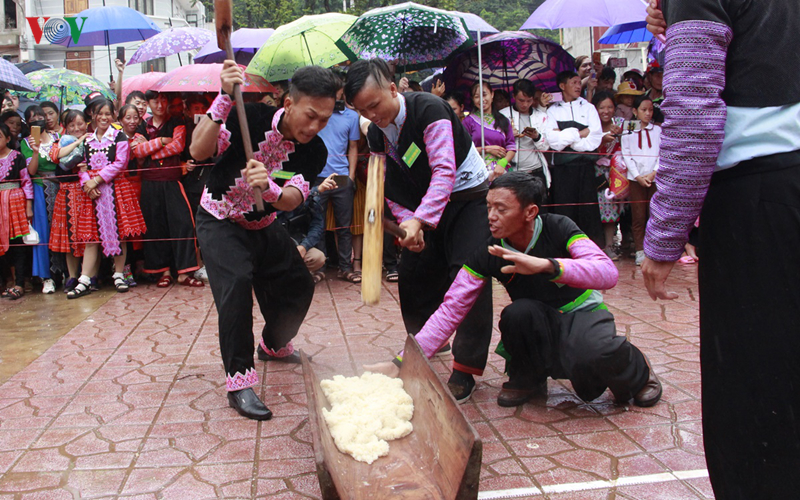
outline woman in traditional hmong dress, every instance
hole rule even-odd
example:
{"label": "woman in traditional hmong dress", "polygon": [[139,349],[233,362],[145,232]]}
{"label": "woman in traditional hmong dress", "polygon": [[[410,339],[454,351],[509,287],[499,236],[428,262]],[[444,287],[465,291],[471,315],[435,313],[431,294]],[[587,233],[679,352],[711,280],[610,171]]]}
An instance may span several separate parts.
{"label": "woman in traditional hmong dress", "polygon": [[24,293],[24,282],[26,274],[26,247],[22,246],[22,237],[30,232],[29,223],[33,216],[33,187],[23,157],[18,151],[9,149],[8,145],[11,139],[11,132],[5,124],[0,124],[0,256],[8,254],[11,266],[15,267],[15,286],[2,291],[2,296],[14,300],[20,298]]}

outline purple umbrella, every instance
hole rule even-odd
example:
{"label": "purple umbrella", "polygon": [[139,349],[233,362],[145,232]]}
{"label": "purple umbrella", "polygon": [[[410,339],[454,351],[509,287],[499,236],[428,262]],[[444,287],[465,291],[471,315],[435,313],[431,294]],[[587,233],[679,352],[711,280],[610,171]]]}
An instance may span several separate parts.
{"label": "purple umbrella", "polygon": [[200,48],[213,40],[216,44],[216,36],[214,32],[205,29],[192,27],[172,27],[148,39],[142,43],[127,63],[128,65],[168,56]]}
{"label": "purple umbrella", "polygon": [[[531,80],[539,89],[549,92],[558,91],[555,80],[559,72],[574,68],[574,58],[555,42],[525,32],[515,31],[513,32],[502,32],[483,38],[480,45],[482,60],[482,79],[496,89],[510,90],[516,80],[524,78]],[[476,46],[455,57],[447,66],[442,75],[443,80],[448,91],[462,92],[468,97],[472,85],[479,81],[478,62],[478,47]]]}
{"label": "purple umbrella", "polygon": [[3,88],[7,90],[28,91],[33,91],[34,87],[25,75],[12,63],[0,57],[0,88]]}
{"label": "purple umbrella", "polygon": [[[231,43],[233,47],[236,63],[246,65],[251,61],[255,54],[266,42],[274,32],[276,30],[270,28],[260,29],[242,28],[233,32],[231,36]],[[222,63],[225,59],[225,52],[219,49],[215,39],[203,47],[194,57],[194,62],[200,64]]]}
{"label": "purple umbrella", "polygon": [[554,29],[576,27],[611,26],[645,20],[646,14],[646,5],[640,0],[545,0],[519,29]]}

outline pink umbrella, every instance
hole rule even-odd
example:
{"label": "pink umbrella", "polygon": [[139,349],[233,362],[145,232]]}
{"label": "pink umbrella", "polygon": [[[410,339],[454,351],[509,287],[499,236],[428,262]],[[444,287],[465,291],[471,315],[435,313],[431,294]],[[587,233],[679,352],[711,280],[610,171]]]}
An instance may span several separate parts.
{"label": "pink umbrella", "polygon": [[[206,92],[217,93],[221,91],[220,75],[223,65],[219,64],[184,65],[168,73],[152,86],[151,90],[163,92]],[[279,91],[263,78],[253,75],[245,74],[245,84],[242,88],[242,92],[277,92]]]}
{"label": "pink umbrella", "polygon": [[131,92],[136,91],[146,92],[151,89],[153,85],[166,75],[162,72],[149,72],[143,74],[127,78],[123,80],[122,89],[122,100],[124,101]]}

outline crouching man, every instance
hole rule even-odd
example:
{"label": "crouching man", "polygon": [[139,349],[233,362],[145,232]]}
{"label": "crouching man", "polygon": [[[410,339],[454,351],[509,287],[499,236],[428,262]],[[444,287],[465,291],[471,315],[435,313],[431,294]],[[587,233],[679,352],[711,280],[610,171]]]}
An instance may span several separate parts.
{"label": "crouching man", "polygon": [[[495,278],[505,287],[513,302],[502,311],[499,324],[501,343],[497,351],[506,357],[509,378],[498,395],[498,405],[506,407],[520,406],[538,395],[546,394],[548,377],[570,380],[578,396],[585,401],[593,400],[609,388],[618,402],[624,403],[632,399],[637,406],[652,406],[658,402],[662,393],[661,385],[643,353],[623,336],[617,336],[614,319],[603,302],[602,294],[598,290],[609,289],[616,285],[619,273],[611,260],[567,217],[554,214],[539,214],[539,206],[545,193],[542,181],[523,173],[509,173],[495,180],[487,195],[490,231],[489,247],[476,250],[460,271],[440,306],[415,337],[429,359],[446,342],[467,314],[483,288]],[[385,362],[364,368],[394,375],[398,368]],[[393,365],[402,364],[402,356],[398,356]]]}

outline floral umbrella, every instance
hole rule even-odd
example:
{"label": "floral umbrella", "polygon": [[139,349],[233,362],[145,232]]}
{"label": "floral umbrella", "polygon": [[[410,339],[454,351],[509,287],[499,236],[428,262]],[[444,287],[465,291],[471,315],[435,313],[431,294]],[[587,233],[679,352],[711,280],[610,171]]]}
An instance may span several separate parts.
{"label": "floral umbrella", "polygon": [[335,44],[352,60],[380,57],[401,67],[404,71],[444,66],[445,60],[458,49],[468,47],[474,43],[469,34],[468,29],[463,19],[454,13],[410,2],[374,9],[364,13]]}
{"label": "floral umbrella", "polygon": [[[513,31],[494,34],[482,39],[480,46],[482,59],[482,79],[494,88],[510,90],[514,82],[522,78],[531,80],[540,89],[549,92],[557,91],[556,76],[562,71],[574,69],[574,58],[555,42],[525,32]],[[478,81],[478,47],[476,46],[454,58],[444,71],[442,77],[449,91],[462,92],[468,96],[472,85]]]}
{"label": "floral umbrella", "polygon": [[209,43],[212,39],[216,40],[216,35],[212,31],[200,28],[190,27],[172,27],[144,41],[139,47],[127,63],[129,65],[176,54],[200,48]]}
{"label": "floral umbrella", "polygon": [[327,67],[346,61],[347,57],[337,47],[336,41],[356,20],[355,16],[337,13],[315,15],[308,15],[280,27],[274,32],[253,58],[247,68],[248,73],[261,76],[272,81],[288,80],[297,69],[311,64]]}
{"label": "floral umbrella", "polygon": [[19,95],[35,101],[43,101],[48,100],[61,105],[60,110],[69,105],[82,104],[85,96],[92,92],[99,91],[106,97],[113,100],[116,96],[107,85],[95,78],[82,73],[64,68],[58,69],[45,69],[29,73],[27,76],[34,88],[34,92],[20,92]]}
{"label": "floral umbrella", "polygon": [[[163,92],[203,92],[218,93],[221,89],[220,74],[222,70],[223,64],[200,64],[183,66],[167,73],[157,82],[151,86],[151,90]],[[275,88],[264,79],[258,76],[246,75],[242,92],[278,92]]]}

